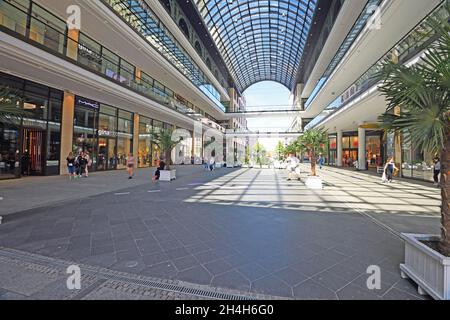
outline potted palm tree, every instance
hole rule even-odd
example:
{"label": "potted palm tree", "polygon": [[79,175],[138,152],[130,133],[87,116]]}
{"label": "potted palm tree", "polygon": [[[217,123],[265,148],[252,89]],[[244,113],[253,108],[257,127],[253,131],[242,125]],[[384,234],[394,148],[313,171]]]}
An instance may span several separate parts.
{"label": "potted palm tree", "polygon": [[[434,154],[440,154],[441,162],[441,181],[440,185],[442,197],[441,212],[441,236],[417,234],[402,234],[405,241],[405,263],[401,265],[402,276],[411,278],[418,284],[420,293],[426,292],[436,299],[450,299],[450,210],[449,206],[450,186],[449,176],[450,172],[450,24],[446,21],[433,21],[429,24],[435,32],[437,39],[422,57],[419,63],[412,66],[403,66],[390,62],[386,62],[378,77],[384,82],[379,89],[386,98],[388,105],[387,111],[379,119],[386,131],[399,133],[417,149]],[[401,107],[401,114],[393,114],[393,108]]]}
{"label": "potted palm tree", "polygon": [[182,140],[182,136],[177,140],[173,140],[173,130],[163,130],[159,132],[153,132],[150,139],[152,144],[156,145],[161,151],[164,156],[165,163],[166,163],[164,170],[160,170],[161,175],[159,181],[171,181],[176,179],[176,170],[171,170],[172,158],[172,151]]}
{"label": "potted palm tree", "polygon": [[321,178],[317,176],[317,172],[316,168],[317,158],[319,154],[324,152],[325,145],[328,140],[328,135],[326,131],[322,129],[312,129],[307,131],[299,138],[298,143],[299,149],[304,152],[308,153],[310,159],[311,169],[310,175],[306,179],[305,183],[308,188],[315,189],[323,189],[323,183]]}

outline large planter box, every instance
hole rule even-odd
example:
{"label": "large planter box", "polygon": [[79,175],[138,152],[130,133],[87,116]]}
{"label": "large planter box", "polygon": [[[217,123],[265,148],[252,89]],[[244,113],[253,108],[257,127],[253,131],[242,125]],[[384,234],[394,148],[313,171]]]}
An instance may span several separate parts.
{"label": "large planter box", "polygon": [[160,172],[160,181],[167,181],[169,182],[176,179],[176,170],[163,170],[161,171]]}
{"label": "large planter box", "polygon": [[319,177],[308,176],[305,180],[305,184],[307,188],[312,189],[319,190],[323,189],[323,182],[321,178]]}
{"label": "large planter box", "polygon": [[435,299],[442,300],[450,300],[450,258],[443,255],[419,241],[439,241],[439,236],[426,235],[420,234],[402,234],[402,237],[405,241],[405,263],[400,265],[401,272],[403,278],[410,278],[417,283],[419,294],[428,294]]}

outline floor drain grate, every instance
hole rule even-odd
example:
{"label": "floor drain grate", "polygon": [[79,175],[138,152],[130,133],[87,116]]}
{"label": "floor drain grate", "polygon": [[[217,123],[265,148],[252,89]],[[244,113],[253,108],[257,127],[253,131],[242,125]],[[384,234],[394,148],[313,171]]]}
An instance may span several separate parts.
{"label": "floor drain grate", "polygon": [[73,264],[79,265],[83,273],[103,279],[114,281],[118,281],[122,283],[146,287],[152,289],[156,289],[168,291],[210,299],[243,301],[254,300],[261,300],[276,299],[277,297],[259,295],[259,294],[227,292],[233,290],[213,288],[212,289],[202,288],[198,288],[195,284],[181,283],[167,283],[168,280],[156,279],[145,279],[141,276],[87,265],[79,264],[26,252],[0,247],[0,256],[16,259],[27,263],[31,263],[43,265],[47,267],[64,268],[64,269]]}

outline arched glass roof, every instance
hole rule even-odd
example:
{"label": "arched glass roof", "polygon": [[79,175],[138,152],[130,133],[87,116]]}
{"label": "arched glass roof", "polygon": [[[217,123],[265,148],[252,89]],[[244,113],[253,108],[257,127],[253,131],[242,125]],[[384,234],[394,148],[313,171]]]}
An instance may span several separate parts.
{"label": "arched glass roof", "polygon": [[289,88],[293,88],[314,15],[318,0],[195,0],[198,9],[208,29],[236,82],[238,88],[243,91],[251,85],[260,81],[269,80],[278,82]]}

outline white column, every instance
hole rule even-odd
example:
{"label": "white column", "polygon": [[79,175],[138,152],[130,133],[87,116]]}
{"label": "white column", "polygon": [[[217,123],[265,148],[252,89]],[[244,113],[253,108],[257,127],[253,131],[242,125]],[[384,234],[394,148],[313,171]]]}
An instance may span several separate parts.
{"label": "white column", "polygon": [[366,158],[366,130],[363,128],[359,127],[358,130],[358,166],[359,170],[365,170],[366,168],[366,163],[367,159]]}
{"label": "white column", "polygon": [[343,134],[342,130],[339,130],[337,133],[337,165],[338,167],[342,167],[343,165],[342,161],[343,159],[343,148],[342,144]]}

